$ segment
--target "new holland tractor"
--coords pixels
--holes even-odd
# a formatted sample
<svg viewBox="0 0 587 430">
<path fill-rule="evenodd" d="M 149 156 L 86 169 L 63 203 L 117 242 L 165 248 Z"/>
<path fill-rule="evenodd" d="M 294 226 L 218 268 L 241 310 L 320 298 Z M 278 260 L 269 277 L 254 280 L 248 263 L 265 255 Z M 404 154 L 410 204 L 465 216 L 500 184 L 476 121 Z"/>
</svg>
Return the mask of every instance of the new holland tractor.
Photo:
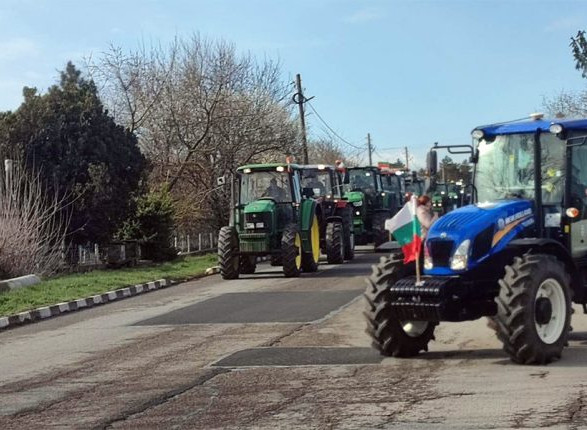
<svg viewBox="0 0 587 430">
<path fill-rule="evenodd" d="M 354 211 L 353 220 L 355 239 L 358 244 L 374 243 L 375 248 L 389 240 L 389 235 L 384 226 L 385 220 L 391 217 L 399 209 L 394 204 L 390 193 L 384 191 L 380 171 L 377 167 L 372 166 L 368 167 L 357 167 L 347 168 L 345 182 L 348 183 L 348 190 L 344 195 L 353 206 Z"/>
<path fill-rule="evenodd" d="M 326 255 L 329 264 L 338 264 L 354 258 L 354 252 L 355 244 L 353 226 L 353 208 L 343 196 L 343 179 L 340 171 L 333 166 L 320 164 L 318 165 L 301 165 L 302 185 L 303 194 L 316 200 L 318 205 L 317 212 L 320 228 L 320 244 L 322 253 Z"/>
<path fill-rule="evenodd" d="M 412 264 L 403 264 L 402 254 L 393 255 L 374 267 L 365 295 L 368 305 L 365 314 L 373 344 L 384 356 L 409 357 L 427 349 L 440 322 L 474 320 L 485 316 L 491 318 L 505 351 L 514 362 L 525 364 L 548 363 L 559 358 L 568 341 L 573 303 L 581 304 L 586 312 L 587 237 L 587 120 L 543 120 L 539 115 L 534 120 L 482 126 L 473 130 L 473 144 L 447 147 L 450 153 L 472 152 L 472 160 L 475 165 L 473 180 L 475 203 L 450 212 L 433 224 L 423 245 L 423 276 L 419 279 Z M 433 150 L 428 167 L 432 173 L 436 170 L 437 158 Z"/>
<path fill-rule="evenodd" d="M 231 184 L 232 202 L 230 224 L 220 230 L 218 242 L 218 252 L 220 272 L 223 279 L 236 279 L 241 274 L 250 274 L 255 272 L 257 256 L 270 256 L 279 259 L 286 277 L 298 277 L 301 271 L 312 272 L 317 271 L 320 254 L 320 228 L 318 219 L 319 209 L 316 200 L 302 196 L 301 169 L 297 164 L 279 163 L 258 164 L 239 167 Z"/>
</svg>

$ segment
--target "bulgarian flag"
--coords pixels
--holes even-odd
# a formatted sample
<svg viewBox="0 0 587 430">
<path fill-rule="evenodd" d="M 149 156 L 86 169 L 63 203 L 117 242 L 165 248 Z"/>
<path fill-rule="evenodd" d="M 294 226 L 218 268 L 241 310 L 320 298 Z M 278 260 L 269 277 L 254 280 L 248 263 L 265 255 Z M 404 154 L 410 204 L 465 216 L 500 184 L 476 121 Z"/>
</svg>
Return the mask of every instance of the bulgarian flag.
<svg viewBox="0 0 587 430">
<path fill-rule="evenodd" d="M 411 200 L 404 205 L 404 207 L 392 218 L 385 221 L 385 229 L 391 232 L 402 248 L 404 255 L 404 263 L 415 261 L 418 257 L 422 246 L 421 231 L 421 227 L 416 215 L 417 200 L 415 196 L 412 196 Z"/>
</svg>

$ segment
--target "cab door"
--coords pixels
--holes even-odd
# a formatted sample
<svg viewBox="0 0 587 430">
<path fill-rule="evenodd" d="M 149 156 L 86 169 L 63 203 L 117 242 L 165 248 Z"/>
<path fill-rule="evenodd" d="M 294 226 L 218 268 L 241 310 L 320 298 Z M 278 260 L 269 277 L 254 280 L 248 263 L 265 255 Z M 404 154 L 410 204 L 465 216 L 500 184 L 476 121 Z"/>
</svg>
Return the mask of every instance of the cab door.
<svg viewBox="0 0 587 430">
<path fill-rule="evenodd" d="M 587 256 L 587 145 L 582 145 L 569 148 L 571 152 L 571 168 L 568 176 L 570 183 L 567 185 L 569 194 L 567 201 L 567 207 L 573 207 L 579 210 L 578 219 L 570 224 L 570 239 L 571 253 L 574 258 L 581 258 Z"/>
</svg>

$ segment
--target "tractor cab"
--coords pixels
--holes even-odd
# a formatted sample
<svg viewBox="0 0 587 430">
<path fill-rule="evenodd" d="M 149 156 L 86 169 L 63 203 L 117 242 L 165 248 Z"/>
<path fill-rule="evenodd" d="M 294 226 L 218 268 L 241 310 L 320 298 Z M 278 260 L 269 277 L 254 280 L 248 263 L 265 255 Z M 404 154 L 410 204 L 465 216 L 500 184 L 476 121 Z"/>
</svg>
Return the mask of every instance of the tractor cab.
<svg viewBox="0 0 587 430">
<path fill-rule="evenodd" d="M 378 166 L 380 170 L 380 174 L 382 179 L 383 191 L 389 194 L 393 213 L 397 212 L 403 205 L 405 193 L 406 193 L 405 179 L 401 170 L 397 170 L 390 167 L 389 163 L 379 162 Z"/>
<path fill-rule="evenodd" d="M 425 185 L 424 180 L 420 178 L 413 171 L 412 174 L 405 176 L 405 201 L 407 202 L 413 196 L 419 197 L 425 193 Z"/>
<path fill-rule="evenodd" d="M 319 164 L 317 165 L 304 165 L 300 167 L 303 194 L 316 200 L 318 207 L 318 218 L 320 226 L 321 247 L 322 251 L 327 257 L 327 261 L 332 264 L 337 264 L 354 258 L 354 250 L 355 244 L 353 226 L 353 207 L 343 195 L 343 175 L 342 170 L 330 165 Z"/>
<path fill-rule="evenodd" d="M 493 124 L 474 128 L 472 145 L 435 146 L 428 157 L 428 169 L 432 177 L 437 171 L 436 150 L 447 149 L 450 154 L 469 154 L 474 165 L 472 191 L 474 203 L 455 210 L 443 216 L 430 227 L 423 248 L 423 275 L 412 266 L 403 264 L 401 255 L 393 256 L 375 268 L 366 294 L 370 307 L 366 314 L 374 343 L 385 355 L 412 356 L 425 349 L 433 337 L 434 327 L 441 322 L 473 320 L 486 315 L 493 320 L 497 336 L 512 361 L 523 364 L 544 364 L 559 359 L 568 342 L 573 302 L 581 304 L 587 313 L 587 120 L 546 120 L 536 114 L 530 121 Z M 384 323 L 387 329 L 378 329 Z"/>
<path fill-rule="evenodd" d="M 391 217 L 397 209 L 390 193 L 386 192 L 383 186 L 382 176 L 378 167 L 368 166 L 347 168 L 345 177 L 345 181 L 347 190 L 344 195 L 353 206 L 353 217 L 354 233 L 358 244 L 374 243 L 376 247 L 389 240 L 389 234 L 384 228 L 385 220 Z"/>
</svg>

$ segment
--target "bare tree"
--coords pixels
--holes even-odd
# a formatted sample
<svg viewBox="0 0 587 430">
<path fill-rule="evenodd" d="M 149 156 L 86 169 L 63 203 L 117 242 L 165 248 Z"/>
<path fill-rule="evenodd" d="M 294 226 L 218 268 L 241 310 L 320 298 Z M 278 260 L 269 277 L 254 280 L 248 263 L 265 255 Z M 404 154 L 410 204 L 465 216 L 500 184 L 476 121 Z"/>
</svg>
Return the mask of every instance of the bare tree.
<svg viewBox="0 0 587 430">
<path fill-rule="evenodd" d="M 64 241 L 67 223 L 59 217 L 64 203 L 56 195 L 52 198 L 48 197 L 39 175 L 31 175 L 18 163 L 8 159 L 0 171 L 0 271 L 3 276 L 12 277 L 33 273 L 41 275 L 49 275 L 57 270 L 61 261 L 61 246 Z"/>
<path fill-rule="evenodd" d="M 116 118 L 138 135 L 141 148 L 151 164 L 151 182 L 156 183 L 166 182 L 177 201 L 180 220 L 183 224 L 207 222 L 219 226 L 228 219 L 228 191 L 215 188 L 215 178 L 232 172 L 240 165 L 247 163 L 282 160 L 288 154 L 298 152 L 298 132 L 289 97 L 292 88 L 283 80 L 279 63 L 266 59 L 260 62 L 249 54 L 239 55 L 232 44 L 222 41 L 212 41 L 195 34 L 189 39 L 177 39 L 165 49 L 158 47 L 138 50 L 125 55 L 120 48 L 113 48 L 98 61 L 90 64 L 94 76 L 99 82 L 106 105 L 116 112 Z"/>
<path fill-rule="evenodd" d="M 587 116 L 587 90 L 584 90 L 576 92 L 571 92 L 563 90 L 555 96 L 543 98 L 543 107 L 549 117 L 583 118 Z"/>
</svg>

